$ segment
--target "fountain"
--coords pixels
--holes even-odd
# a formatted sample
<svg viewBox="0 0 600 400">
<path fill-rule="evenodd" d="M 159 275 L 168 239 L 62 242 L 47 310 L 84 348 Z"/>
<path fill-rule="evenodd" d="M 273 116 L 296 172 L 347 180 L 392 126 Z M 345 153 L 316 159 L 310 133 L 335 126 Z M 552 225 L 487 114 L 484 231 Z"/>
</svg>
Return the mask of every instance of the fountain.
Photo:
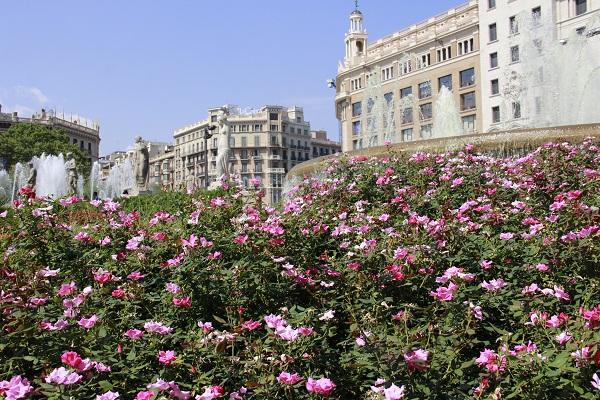
<svg viewBox="0 0 600 400">
<path fill-rule="evenodd" d="M 16 163 L 13 174 L 13 182 L 11 194 L 11 202 L 14 202 L 17 191 L 19 189 L 26 185 L 29 174 L 29 167 L 21 163 Z"/>
<path fill-rule="evenodd" d="M 4 203 L 10 196 L 10 191 L 11 187 L 10 178 L 8 174 L 4 169 L 0 170 L 0 204 Z"/>
<path fill-rule="evenodd" d="M 136 187 L 136 181 L 132 162 L 127 158 L 123 163 L 116 165 L 110 169 L 109 175 L 103 181 L 99 177 L 99 166 L 93 166 L 90 179 L 90 184 L 92 196 L 93 198 L 94 189 L 95 187 L 100 198 L 117 198 L 122 196 L 126 191 L 131 194 L 132 190 Z"/>
<path fill-rule="evenodd" d="M 100 165 L 98 162 L 94 162 L 91 169 L 89 178 L 90 192 L 89 198 L 94 201 L 97 196 L 98 185 L 99 175 Z"/>
<path fill-rule="evenodd" d="M 579 33 L 574 31 L 566 40 L 557 40 L 556 26 L 549 12 L 544 19 L 536 18 L 529 11 L 518 15 L 520 26 L 525 27 L 519 34 L 514 36 L 512 45 L 518 45 L 520 50 L 520 63 L 504 67 L 504 84 L 502 89 L 503 99 L 501 106 L 503 115 L 511 115 L 512 103 L 519 101 L 523 116 L 528 116 L 517 124 L 509 120 L 495 129 L 500 130 L 528 127 L 538 128 L 545 127 L 584 124 L 598 122 L 600 115 L 595 97 L 600 91 L 600 19 L 600 12 L 587 23 L 587 28 Z"/>
<path fill-rule="evenodd" d="M 66 196 L 69 191 L 68 185 L 66 163 L 62 154 L 56 156 L 43 154 L 42 156 L 32 158 L 34 168 L 37 170 L 37 176 L 35 189 L 37 197 L 46 197 L 56 199 Z"/>
<path fill-rule="evenodd" d="M 463 126 L 453 94 L 446 86 L 443 86 L 438 94 L 434 104 L 433 123 L 433 136 L 437 138 L 455 136 L 464 134 Z"/>
</svg>

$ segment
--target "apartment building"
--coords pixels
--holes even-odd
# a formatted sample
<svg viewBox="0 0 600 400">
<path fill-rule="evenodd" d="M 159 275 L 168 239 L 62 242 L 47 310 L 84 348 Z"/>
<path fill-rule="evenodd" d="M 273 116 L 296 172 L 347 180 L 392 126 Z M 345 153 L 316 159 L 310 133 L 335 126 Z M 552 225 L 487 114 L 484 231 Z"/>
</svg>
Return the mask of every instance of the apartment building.
<svg viewBox="0 0 600 400">
<path fill-rule="evenodd" d="M 149 186 L 155 188 L 166 190 L 174 190 L 174 170 L 175 150 L 175 146 L 171 145 L 166 145 L 163 152 L 150 157 L 149 168 Z"/>
<path fill-rule="evenodd" d="M 327 138 L 327 131 L 319 130 L 317 131 L 311 131 L 311 136 L 312 158 L 316 158 L 331 155 L 338 153 L 341 149 L 339 143 L 338 143 Z"/>
<path fill-rule="evenodd" d="M 587 76 L 598 66 L 600 47 L 600 0 L 481 0 L 479 11 L 481 38 L 481 68 L 483 111 L 483 130 L 487 132 L 522 128 L 589 122 L 590 115 L 579 118 L 575 114 L 582 102 L 595 102 L 585 92 Z M 578 60 L 583 50 L 587 51 L 593 56 Z M 597 50 L 585 47 L 596 46 Z"/>
<path fill-rule="evenodd" d="M 231 134 L 230 145 L 231 150 L 230 171 L 241 178 L 243 184 L 248 187 L 251 178 L 260 179 L 265 190 L 267 202 L 274 204 L 281 200 L 284 175 L 294 166 L 310 159 L 313 152 L 310 124 L 304 117 L 304 113 L 301 107 L 288 108 L 276 105 L 267 105 L 257 110 L 244 111 L 234 106 L 227 106 L 230 111 L 228 119 Z M 217 145 L 218 139 L 216 135 L 205 141 L 204 135 L 208 128 L 217 124 L 217 116 L 221 108 L 208 109 L 207 118 L 192 125 L 174 131 L 174 189 L 180 189 L 194 187 L 205 187 L 217 179 L 216 172 Z M 208 174 L 208 181 L 205 181 L 205 170 Z"/>
<path fill-rule="evenodd" d="M 369 43 L 362 12 L 357 9 L 350 16 L 350 28 L 345 37 L 345 59 L 339 64 L 336 80 L 336 115 L 341 124 L 344 151 L 382 145 L 387 142 L 402 142 L 468 133 L 481 132 L 482 127 L 479 52 L 479 17 L 477 1 L 472 1 L 373 42 Z M 457 113 L 453 109 L 458 110 L 458 127 L 438 126 L 438 134 L 434 125 L 437 115 L 450 112 Z M 443 86 L 451 90 L 452 98 L 449 105 L 436 104 L 438 94 Z"/>
<path fill-rule="evenodd" d="M 98 161 L 99 155 L 100 133 L 100 127 L 98 123 L 85 120 L 76 117 L 59 115 L 53 110 L 46 111 L 44 108 L 39 112 L 34 114 L 30 117 L 20 117 L 17 112 L 9 113 L 3 113 L 0 104 L 0 134 L 4 131 L 8 130 L 12 125 L 22 123 L 32 123 L 39 124 L 62 130 L 67 136 L 71 144 L 78 146 L 83 152 L 88 154 L 91 162 Z"/>
</svg>

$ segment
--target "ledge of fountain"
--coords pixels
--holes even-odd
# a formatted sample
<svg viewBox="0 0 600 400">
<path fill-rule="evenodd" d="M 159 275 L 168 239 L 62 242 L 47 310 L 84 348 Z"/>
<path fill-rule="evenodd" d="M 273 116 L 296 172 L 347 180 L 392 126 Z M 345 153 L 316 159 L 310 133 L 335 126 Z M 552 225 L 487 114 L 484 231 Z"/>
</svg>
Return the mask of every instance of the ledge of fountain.
<svg viewBox="0 0 600 400">
<path fill-rule="evenodd" d="M 387 146 L 380 146 L 346 152 L 343 156 L 356 156 L 385 157 L 395 153 L 405 153 L 409 154 L 421 152 L 435 153 L 462 150 L 467 144 L 474 144 L 476 152 L 483 153 L 505 155 L 519 154 L 550 142 L 560 142 L 579 143 L 590 137 L 600 140 L 600 123 L 553 127 L 523 129 L 437 138 L 392 144 Z M 327 161 L 334 159 L 339 155 L 331 155 L 314 159 L 296 166 L 288 172 L 286 179 L 291 180 L 314 174 L 322 169 Z"/>
</svg>

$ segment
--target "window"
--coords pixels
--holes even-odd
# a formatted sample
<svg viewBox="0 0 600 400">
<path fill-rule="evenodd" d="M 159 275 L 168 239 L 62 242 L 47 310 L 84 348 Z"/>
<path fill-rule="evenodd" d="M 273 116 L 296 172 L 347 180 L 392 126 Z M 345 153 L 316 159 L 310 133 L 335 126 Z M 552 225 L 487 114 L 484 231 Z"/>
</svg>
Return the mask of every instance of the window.
<svg viewBox="0 0 600 400">
<path fill-rule="evenodd" d="M 242 149 L 240 153 L 240 159 L 248 159 L 248 150 L 246 149 Z"/>
<path fill-rule="evenodd" d="M 229 147 L 235 147 L 235 138 L 234 136 L 230 136 L 229 141 Z"/>
<path fill-rule="evenodd" d="M 407 87 L 400 90 L 400 97 L 403 98 L 408 97 L 406 96 L 412 95 L 412 87 Z"/>
<path fill-rule="evenodd" d="M 413 122 L 413 111 L 412 107 L 410 108 L 405 108 L 402 113 L 402 119 L 401 123 L 404 124 L 408 124 Z"/>
<path fill-rule="evenodd" d="M 438 62 L 442 62 L 452 58 L 452 55 L 451 46 L 447 46 L 437 50 L 437 60 Z"/>
<path fill-rule="evenodd" d="M 475 84 L 475 72 L 474 68 L 471 68 L 460 72 L 460 84 L 461 88 L 463 87 L 467 87 Z"/>
<path fill-rule="evenodd" d="M 271 136 L 271 145 L 273 146 L 277 146 L 278 144 L 277 136 Z"/>
<path fill-rule="evenodd" d="M 359 77 L 359 78 L 352 79 L 351 82 L 352 91 L 358 90 L 362 88 L 362 78 Z"/>
<path fill-rule="evenodd" d="M 391 107 L 393 104 L 393 100 L 394 96 L 393 92 L 389 92 L 385 94 L 384 93 L 384 98 L 388 107 Z"/>
<path fill-rule="evenodd" d="M 406 142 L 407 141 L 412 141 L 413 139 L 413 130 L 412 128 L 408 128 L 401 131 L 402 135 L 402 141 Z"/>
<path fill-rule="evenodd" d="M 498 79 L 495 79 L 491 80 L 491 93 L 492 95 L 496 95 L 499 94 L 499 81 Z"/>
<path fill-rule="evenodd" d="M 462 55 L 467 54 L 473 51 L 474 51 L 474 40 L 475 39 L 471 38 L 470 39 L 459 41 L 458 46 L 458 51 L 459 55 Z"/>
<path fill-rule="evenodd" d="M 475 92 L 468 92 L 470 93 L 461 94 L 461 109 L 462 111 L 471 110 L 475 108 L 476 108 L 476 101 Z"/>
<path fill-rule="evenodd" d="M 421 138 L 426 139 L 433 137 L 433 135 L 432 124 L 429 124 L 421 126 Z"/>
<path fill-rule="evenodd" d="M 260 147 L 260 137 L 258 136 L 254 136 L 254 147 Z"/>
<path fill-rule="evenodd" d="M 394 78 L 394 68 L 392 65 L 391 67 L 383 68 L 381 72 L 382 80 L 382 81 L 386 81 L 390 80 Z"/>
<path fill-rule="evenodd" d="M 518 23 L 516 17 L 517 16 L 513 16 L 509 18 L 509 30 L 510 34 L 517 34 L 519 31 Z"/>
<path fill-rule="evenodd" d="M 424 53 L 426 54 L 419 55 L 417 58 L 417 69 L 422 69 L 427 67 L 431 65 L 431 57 L 430 53 Z"/>
<path fill-rule="evenodd" d="M 278 126 L 276 125 L 270 125 L 270 130 L 272 131 L 276 131 L 278 130 Z"/>
<path fill-rule="evenodd" d="M 407 74 L 411 72 L 412 72 L 412 60 L 408 60 L 403 62 L 400 64 L 400 70 L 402 74 Z"/>
<path fill-rule="evenodd" d="M 360 135 L 362 132 L 361 125 L 361 121 L 356 121 L 352 123 L 352 131 L 353 135 Z"/>
<path fill-rule="evenodd" d="M 427 103 L 419 106 L 420 110 L 421 120 L 425 120 L 433 118 L 432 117 L 432 103 Z"/>
<path fill-rule="evenodd" d="M 521 118 L 521 107 L 520 102 L 513 102 L 512 105 L 512 111 L 513 119 L 517 119 Z"/>
<path fill-rule="evenodd" d="M 488 9 L 494 9 L 496 6 L 496 0 L 488 0 Z"/>
<path fill-rule="evenodd" d="M 536 24 L 540 22 L 541 16 L 541 6 L 540 8 L 539 6 L 532 9 L 532 18 L 534 22 Z"/>
<path fill-rule="evenodd" d="M 466 116 L 462 118 L 463 127 L 463 131 L 466 133 L 470 133 L 475 132 L 475 115 L 469 115 L 471 116 Z"/>
<path fill-rule="evenodd" d="M 357 102 L 352 104 L 352 116 L 355 117 L 360 116 L 362 113 L 362 104 L 361 102 Z"/>
<path fill-rule="evenodd" d="M 217 117 L 216 115 L 212 115 L 211 118 L 211 122 L 217 122 Z"/>
<path fill-rule="evenodd" d="M 91 153 L 92 151 L 92 144 L 90 143 L 88 143 L 88 152 Z"/>
<path fill-rule="evenodd" d="M 496 41 L 498 40 L 497 35 L 497 27 L 496 23 L 494 23 L 489 25 L 489 41 L 492 42 Z"/>
<path fill-rule="evenodd" d="M 256 161 L 255 164 L 254 172 L 257 173 L 262 173 L 262 162 L 260 161 Z"/>
<path fill-rule="evenodd" d="M 276 121 L 280 118 L 279 117 L 277 113 L 270 113 L 269 115 L 269 119 L 272 121 Z"/>
<path fill-rule="evenodd" d="M 582 15 L 583 14 L 587 12 L 587 0 L 576 0 L 575 3 L 575 12 L 576 16 Z"/>
<path fill-rule="evenodd" d="M 373 108 L 375 104 L 375 100 L 372 98 L 368 98 L 367 101 L 367 113 L 369 114 L 371 113 Z"/>
<path fill-rule="evenodd" d="M 445 75 L 447 76 L 440 77 L 438 80 L 438 85 L 440 91 L 443 86 L 445 86 L 448 90 L 452 90 L 452 75 Z"/>
<path fill-rule="evenodd" d="M 498 66 L 498 53 L 496 52 L 490 54 L 490 68 L 497 68 Z"/>
<path fill-rule="evenodd" d="M 294 127 L 290 127 L 290 133 L 295 134 L 295 128 Z"/>
<path fill-rule="evenodd" d="M 520 61 L 519 46 L 517 45 L 511 47 L 511 62 L 514 63 L 518 62 Z"/>
<path fill-rule="evenodd" d="M 262 131 L 262 125 L 260 124 L 254 124 L 253 131 L 256 132 Z"/>
<path fill-rule="evenodd" d="M 419 84 L 419 99 L 423 99 L 426 98 L 431 97 L 431 83 L 432 82 L 428 81 Z"/>
<path fill-rule="evenodd" d="M 247 142 L 247 137 L 243 136 L 242 138 L 241 136 L 241 147 L 248 147 Z"/>
<path fill-rule="evenodd" d="M 500 112 L 500 108 L 499 106 L 495 106 L 493 107 L 492 108 L 492 122 L 494 123 L 498 123 L 501 121 Z"/>
</svg>

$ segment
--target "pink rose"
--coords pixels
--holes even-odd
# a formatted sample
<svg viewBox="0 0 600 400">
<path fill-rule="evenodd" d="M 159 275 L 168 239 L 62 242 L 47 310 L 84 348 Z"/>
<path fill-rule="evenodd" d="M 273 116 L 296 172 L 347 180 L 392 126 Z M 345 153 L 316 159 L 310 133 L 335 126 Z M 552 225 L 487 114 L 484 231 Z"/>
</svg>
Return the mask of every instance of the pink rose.
<svg viewBox="0 0 600 400">
<path fill-rule="evenodd" d="M 290 374 L 290 373 L 282 371 L 277 378 L 276 378 L 279 383 L 289 385 L 294 385 L 299 382 L 303 379 L 299 374 L 295 373 Z"/>
<path fill-rule="evenodd" d="M 171 350 L 167 350 L 169 351 L 159 351 L 159 362 L 160 362 L 166 365 L 170 365 L 172 362 L 176 360 L 176 355 L 175 351 Z"/>
<path fill-rule="evenodd" d="M 316 380 L 312 378 L 308 378 L 306 385 L 306 389 L 311 393 L 322 394 L 320 395 L 328 396 L 336 386 L 333 381 L 327 378 L 323 378 Z"/>
<path fill-rule="evenodd" d="M 88 318 L 81 318 L 79 322 L 78 320 L 78 325 L 86 329 L 90 329 L 93 328 L 96 323 L 99 319 L 97 315 L 96 316 L 95 314 Z"/>
</svg>

